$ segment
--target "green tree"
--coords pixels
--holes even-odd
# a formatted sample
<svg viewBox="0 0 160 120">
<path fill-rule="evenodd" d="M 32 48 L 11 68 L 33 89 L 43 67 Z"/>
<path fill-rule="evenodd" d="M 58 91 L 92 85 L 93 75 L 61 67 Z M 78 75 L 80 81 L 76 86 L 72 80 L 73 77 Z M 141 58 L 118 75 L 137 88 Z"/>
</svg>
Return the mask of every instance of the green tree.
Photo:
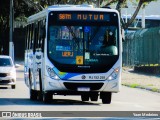
<svg viewBox="0 0 160 120">
<path fill-rule="evenodd" d="M 8 46 L 9 40 L 9 19 L 10 19 L 9 15 L 10 11 L 9 12 L 10 8 L 10 0 L 0 0 L 0 54 L 8 54 L 8 48 L 9 44 Z M 19 20 L 21 21 L 25 21 L 26 19 L 26 17 L 30 16 L 32 14 L 36 13 L 36 9 L 33 7 L 29 7 L 24 1 L 20 0 L 13 0 L 14 2 L 14 18 Z M 3 48 L 3 52 L 2 50 Z"/>
<path fill-rule="evenodd" d="M 158 1 L 156 0 L 135 0 L 137 1 L 133 0 L 128 0 L 129 1 L 134 2 L 138 2 L 138 3 L 134 12 L 130 20 L 126 23 L 124 23 L 124 22 L 121 17 L 121 22 L 123 29 L 128 29 L 129 25 L 131 25 L 134 20 L 136 17 L 141 7 L 144 7 L 148 4 L 153 1 Z M 126 4 L 127 0 L 110 0 L 105 0 L 106 4 L 103 6 L 107 6 L 110 5 L 114 3 L 117 4 L 116 7 L 116 8 L 119 12 L 120 14 L 121 9 L 126 6 Z"/>
<path fill-rule="evenodd" d="M 121 24 L 123 28 L 123 29 L 127 29 L 132 22 L 133 22 L 139 11 L 142 6 L 144 7 L 148 4 L 153 1 L 158 1 L 156 0 L 24 0 L 27 4 L 32 6 L 33 7 L 37 10 L 37 12 L 42 10 L 46 7 L 50 5 L 59 4 L 79 4 L 86 3 L 95 5 L 99 7 L 106 7 L 114 3 L 115 5 L 116 3 L 116 8 L 119 12 L 119 14 L 121 10 L 124 6 L 125 7 L 127 1 L 135 2 L 139 2 L 138 3 L 133 15 L 130 20 L 126 23 L 121 19 Z"/>
<path fill-rule="evenodd" d="M 135 0 L 13 0 L 14 2 L 14 17 L 16 20 L 25 21 L 27 17 L 44 9 L 48 6 L 58 4 L 80 4 L 85 3 L 92 4 L 99 7 L 105 7 L 114 3 L 115 5 L 116 3 L 116 8 L 119 12 L 125 6 L 127 1 L 130 1 L 135 2 Z M 5 47 L 9 38 L 8 35 L 9 37 L 9 8 L 10 0 L 0 0 L 0 38 L 0 54 L 2 54 L 1 51 L 2 46 Z M 125 24 L 121 18 L 121 24 L 124 29 L 127 29 L 129 26 L 133 21 L 137 15 L 139 11 L 142 6 L 144 7 L 148 4 L 153 1 L 158 1 L 156 0 L 136 0 L 138 3 L 134 13 L 130 20 L 126 23 Z"/>
<path fill-rule="evenodd" d="M 7 0 L 4 1 L 0 0 L 0 54 L 2 54 L 2 48 L 4 52 L 4 47 L 2 46 L 6 44 L 5 39 L 9 38 L 6 36 L 10 35 L 7 33 L 9 21 L 9 2 L 8 0 L 6 1 Z M 4 9 L 7 8 L 8 8 L 8 9 Z"/>
</svg>

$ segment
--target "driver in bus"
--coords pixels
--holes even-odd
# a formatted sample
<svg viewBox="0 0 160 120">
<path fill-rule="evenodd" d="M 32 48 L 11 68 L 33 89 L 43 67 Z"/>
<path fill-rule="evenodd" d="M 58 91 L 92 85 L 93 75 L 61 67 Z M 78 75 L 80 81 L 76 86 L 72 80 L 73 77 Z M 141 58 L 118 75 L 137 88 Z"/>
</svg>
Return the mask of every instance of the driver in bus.
<svg viewBox="0 0 160 120">
<path fill-rule="evenodd" d="M 115 41 L 115 35 L 113 30 L 109 29 L 108 29 L 105 31 L 103 43 L 101 48 L 102 50 L 103 51 L 107 53 L 108 54 L 109 52 L 109 55 L 118 55 L 118 51 L 116 46 L 115 43 L 116 39 Z"/>
</svg>

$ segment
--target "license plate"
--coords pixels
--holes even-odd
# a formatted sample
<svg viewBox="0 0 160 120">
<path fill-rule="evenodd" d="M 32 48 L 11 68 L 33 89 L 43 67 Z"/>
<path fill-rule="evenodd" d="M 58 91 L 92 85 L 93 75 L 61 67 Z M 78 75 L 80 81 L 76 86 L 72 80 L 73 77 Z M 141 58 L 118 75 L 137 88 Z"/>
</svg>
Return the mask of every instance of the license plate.
<svg viewBox="0 0 160 120">
<path fill-rule="evenodd" d="M 88 87 L 80 87 L 76 90 L 81 91 L 90 91 L 90 88 Z"/>
</svg>

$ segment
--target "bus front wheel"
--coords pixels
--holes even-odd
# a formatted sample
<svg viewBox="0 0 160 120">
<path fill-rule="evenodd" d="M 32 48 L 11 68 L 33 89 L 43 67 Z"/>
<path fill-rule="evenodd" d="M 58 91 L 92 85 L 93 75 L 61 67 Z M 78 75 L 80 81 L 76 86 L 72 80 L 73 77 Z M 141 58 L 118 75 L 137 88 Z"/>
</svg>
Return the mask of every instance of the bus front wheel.
<svg viewBox="0 0 160 120">
<path fill-rule="evenodd" d="M 100 95 L 101 100 L 102 98 L 102 103 L 105 104 L 110 104 L 111 103 L 112 93 L 110 92 L 101 92 Z"/>
<path fill-rule="evenodd" d="M 43 95 L 43 101 L 46 103 L 51 103 L 52 99 L 52 94 L 49 92 L 44 92 Z"/>
<path fill-rule="evenodd" d="M 81 95 L 81 100 L 84 101 L 89 101 L 89 94 L 88 93 L 84 93 L 82 94 Z"/>
<path fill-rule="evenodd" d="M 16 85 L 11 85 L 11 88 L 14 89 L 16 88 Z"/>
<path fill-rule="evenodd" d="M 38 92 L 36 90 L 30 89 L 30 100 L 37 100 Z"/>
<path fill-rule="evenodd" d="M 37 100 L 38 92 L 37 91 L 32 89 L 32 75 L 30 69 L 29 71 L 29 77 L 30 91 L 30 100 Z"/>
<path fill-rule="evenodd" d="M 91 94 L 90 92 L 90 97 L 91 101 L 97 101 L 98 99 L 98 92 L 92 92 Z"/>
<path fill-rule="evenodd" d="M 38 93 L 38 99 L 39 101 L 43 101 L 43 97 L 42 84 L 42 80 L 41 73 L 41 69 L 39 69 L 39 89 L 40 89 Z"/>
</svg>

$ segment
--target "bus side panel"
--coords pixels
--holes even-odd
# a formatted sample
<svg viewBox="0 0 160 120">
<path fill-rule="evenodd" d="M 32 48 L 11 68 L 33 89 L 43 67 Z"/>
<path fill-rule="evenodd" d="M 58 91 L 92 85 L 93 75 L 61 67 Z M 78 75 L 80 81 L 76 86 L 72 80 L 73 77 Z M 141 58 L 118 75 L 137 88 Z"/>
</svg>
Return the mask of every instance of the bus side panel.
<svg viewBox="0 0 160 120">
<path fill-rule="evenodd" d="M 27 50 L 25 50 L 25 54 L 24 65 L 24 77 L 25 83 L 27 86 L 28 88 L 29 86 L 29 72 L 28 59 L 28 54 Z"/>
</svg>

